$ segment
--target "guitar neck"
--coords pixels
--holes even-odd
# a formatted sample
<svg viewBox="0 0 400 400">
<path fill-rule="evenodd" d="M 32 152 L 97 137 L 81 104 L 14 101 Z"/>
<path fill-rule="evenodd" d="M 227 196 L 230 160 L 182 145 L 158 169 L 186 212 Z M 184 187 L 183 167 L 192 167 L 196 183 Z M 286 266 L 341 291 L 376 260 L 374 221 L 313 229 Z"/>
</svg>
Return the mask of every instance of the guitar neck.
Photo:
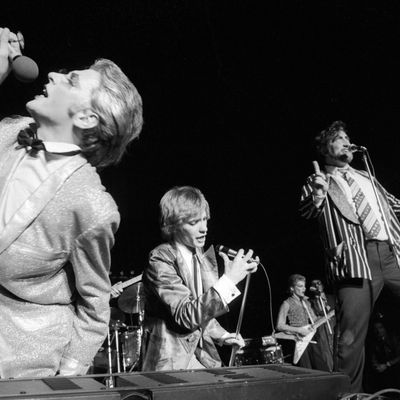
<svg viewBox="0 0 400 400">
<path fill-rule="evenodd" d="M 318 328 L 321 325 L 329 320 L 335 313 L 334 309 L 333 311 L 332 309 L 327 315 L 326 317 L 322 317 L 321 319 L 317 321 L 312 325 L 314 328 Z"/>
<path fill-rule="evenodd" d="M 122 288 L 125 288 L 134 284 L 142 280 L 142 274 L 139 275 L 130 279 L 126 281 L 121 283 Z"/>
</svg>

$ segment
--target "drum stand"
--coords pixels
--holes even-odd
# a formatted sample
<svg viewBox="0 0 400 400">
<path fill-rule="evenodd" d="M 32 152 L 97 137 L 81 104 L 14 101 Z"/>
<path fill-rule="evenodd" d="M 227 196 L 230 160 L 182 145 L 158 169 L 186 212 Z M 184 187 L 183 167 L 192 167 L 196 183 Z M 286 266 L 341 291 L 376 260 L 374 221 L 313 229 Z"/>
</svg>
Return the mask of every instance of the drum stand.
<svg viewBox="0 0 400 400">
<path fill-rule="evenodd" d="M 108 327 L 107 334 L 107 343 L 108 365 L 108 370 L 109 376 L 106 380 L 106 388 L 115 388 L 113 376 L 112 357 L 112 343 L 115 339 L 116 357 L 117 373 L 121 372 L 120 354 L 119 337 L 119 328 L 124 325 L 120 323 L 113 323 L 112 326 L 114 333 L 111 338 L 110 327 Z"/>
<path fill-rule="evenodd" d="M 105 383 L 107 388 L 113 388 L 115 387 L 114 383 L 114 379 L 112 373 L 113 373 L 112 368 L 112 354 L 111 343 L 110 330 L 108 326 L 107 333 L 107 343 L 108 363 L 108 369 L 109 377 L 107 378 Z"/>
</svg>

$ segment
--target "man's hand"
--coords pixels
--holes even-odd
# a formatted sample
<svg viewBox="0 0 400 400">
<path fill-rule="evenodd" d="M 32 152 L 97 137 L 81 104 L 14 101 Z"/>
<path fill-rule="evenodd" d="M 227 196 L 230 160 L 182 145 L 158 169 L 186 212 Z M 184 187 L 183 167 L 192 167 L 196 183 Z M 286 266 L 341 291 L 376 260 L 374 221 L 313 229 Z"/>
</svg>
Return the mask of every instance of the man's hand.
<svg viewBox="0 0 400 400">
<path fill-rule="evenodd" d="M 257 270 L 257 266 L 259 262 L 259 258 L 258 257 L 252 262 L 249 261 L 253 254 L 253 250 L 249 250 L 244 256 L 244 250 L 240 249 L 234 259 L 231 261 L 225 253 L 220 252 L 219 255 L 224 259 L 225 271 L 225 275 L 236 285 L 246 277 L 248 273 L 253 273 Z"/>
<path fill-rule="evenodd" d="M 123 291 L 122 282 L 118 282 L 111 287 L 111 298 L 116 298 L 120 296 Z"/>
<path fill-rule="evenodd" d="M 2 83 L 7 77 L 11 71 L 11 67 L 12 61 L 16 56 L 21 55 L 21 48 L 20 44 L 23 43 L 23 37 L 21 33 L 16 34 L 12 32 L 7 28 L 0 28 L 0 83 Z"/>
<path fill-rule="evenodd" d="M 311 185 L 313 189 L 313 195 L 318 198 L 320 198 L 325 197 L 329 187 L 329 181 L 328 177 L 321 172 L 317 173 L 313 173 L 312 178 Z"/>
<path fill-rule="evenodd" d="M 305 336 L 314 331 L 316 330 L 312 327 L 313 326 L 308 325 L 306 326 L 305 326 L 298 328 L 297 333 L 302 336 Z"/>
<path fill-rule="evenodd" d="M 244 340 L 240 334 L 238 334 L 237 338 L 235 333 L 226 333 L 221 339 L 222 344 L 224 345 L 237 346 L 238 348 L 239 349 L 245 346 L 245 344 Z"/>
<path fill-rule="evenodd" d="M 322 201 L 325 197 L 329 187 L 329 179 L 325 174 L 321 173 L 319 165 L 317 161 L 313 161 L 313 165 L 315 173 L 312 175 L 311 180 L 311 184 L 313 191 L 313 196 L 317 203 Z"/>
</svg>

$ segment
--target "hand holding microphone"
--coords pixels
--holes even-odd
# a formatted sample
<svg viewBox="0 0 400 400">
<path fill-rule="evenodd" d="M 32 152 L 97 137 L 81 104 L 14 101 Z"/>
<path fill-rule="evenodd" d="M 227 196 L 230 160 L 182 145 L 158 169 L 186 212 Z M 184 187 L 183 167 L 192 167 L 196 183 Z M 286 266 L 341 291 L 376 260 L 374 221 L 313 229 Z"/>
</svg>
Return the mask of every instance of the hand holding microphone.
<svg viewBox="0 0 400 400">
<path fill-rule="evenodd" d="M 243 249 L 241 249 L 237 252 L 220 245 L 216 247 L 219 254 L 224 260 L 225 269 L 224 274 L 236 285 L 246 277 L 248 273 L 253 273 L 257 270 L 257 266 L 259 262 L 259 258 L 252 259 L 253 254 L 253 250 L 250 250 L 245 254 Z M 229 257 L 234 258 L 231 261 Z"/>
<path fill-rule="evenodd" d="M 16 34 L 12 32 L 7 28 L 0 28 L 0 83 L 5 80 L 11 71 L 13 71 L 15 78 L 22 82 L 30 82 L 34 80 L 38 77 L 39 71 L 37 64 L 30 58 L 22 55 L 21 51 L 24 47 L 24 40 L 23 35 L 19 32 Z"/>
</svg>

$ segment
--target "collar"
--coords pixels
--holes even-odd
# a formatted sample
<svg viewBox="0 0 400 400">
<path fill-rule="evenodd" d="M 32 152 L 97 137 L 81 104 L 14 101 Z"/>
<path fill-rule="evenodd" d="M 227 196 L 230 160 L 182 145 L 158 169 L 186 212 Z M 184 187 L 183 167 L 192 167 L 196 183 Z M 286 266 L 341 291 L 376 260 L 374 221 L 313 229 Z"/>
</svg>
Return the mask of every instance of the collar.
<svg viewBox="0 0 400 400">
<path fill-rule="evenodd" d="M 336 176 L 342 174 L 340 173 L 349 172 L 354 172 L 354 169 L 349 165 L 347 165 L 343 167 L 339 167 L 332 165 L 325 165 L 325 169 L 327 173 L 333 176 Z"/>
<path fill-rule="evenodd" d="M 302 297 L 300 297 L 294 293 L 292 293 L 291 297 L 300 302 L 305 301 L 303 300 L 308 300 L 309 298 L 305 295 Z"/>
<path fill-rule="evenodd" d="M 59 142 L 43 141 L 46 151 L 57 154 L 65 154 L 67 155 L 71 153 L 76 153 L 81 151 L 81 148 L 75 144 L 71 143 L 61 142 Z"/>
<path fill-rule="evenodd" d="M 175 244 L 177 248 L 181 253 L 184 258 L 184 259 L 191 258 L 193 255 L 193 251 L 186 246 L 178 242 L 175 242 Z"/>
<path fill-rule="evenodd" d="M 192 249 L 178 242 L 175 242 L 175 244 L 176 248 L 180 251 L 182 255 L 185 258 L 191 259 L 195 253 L 196 254 L 197 254 L 200 260 L 202 255 L 202 254 L 201 250 L 197 249 Z"/>
</svg>

